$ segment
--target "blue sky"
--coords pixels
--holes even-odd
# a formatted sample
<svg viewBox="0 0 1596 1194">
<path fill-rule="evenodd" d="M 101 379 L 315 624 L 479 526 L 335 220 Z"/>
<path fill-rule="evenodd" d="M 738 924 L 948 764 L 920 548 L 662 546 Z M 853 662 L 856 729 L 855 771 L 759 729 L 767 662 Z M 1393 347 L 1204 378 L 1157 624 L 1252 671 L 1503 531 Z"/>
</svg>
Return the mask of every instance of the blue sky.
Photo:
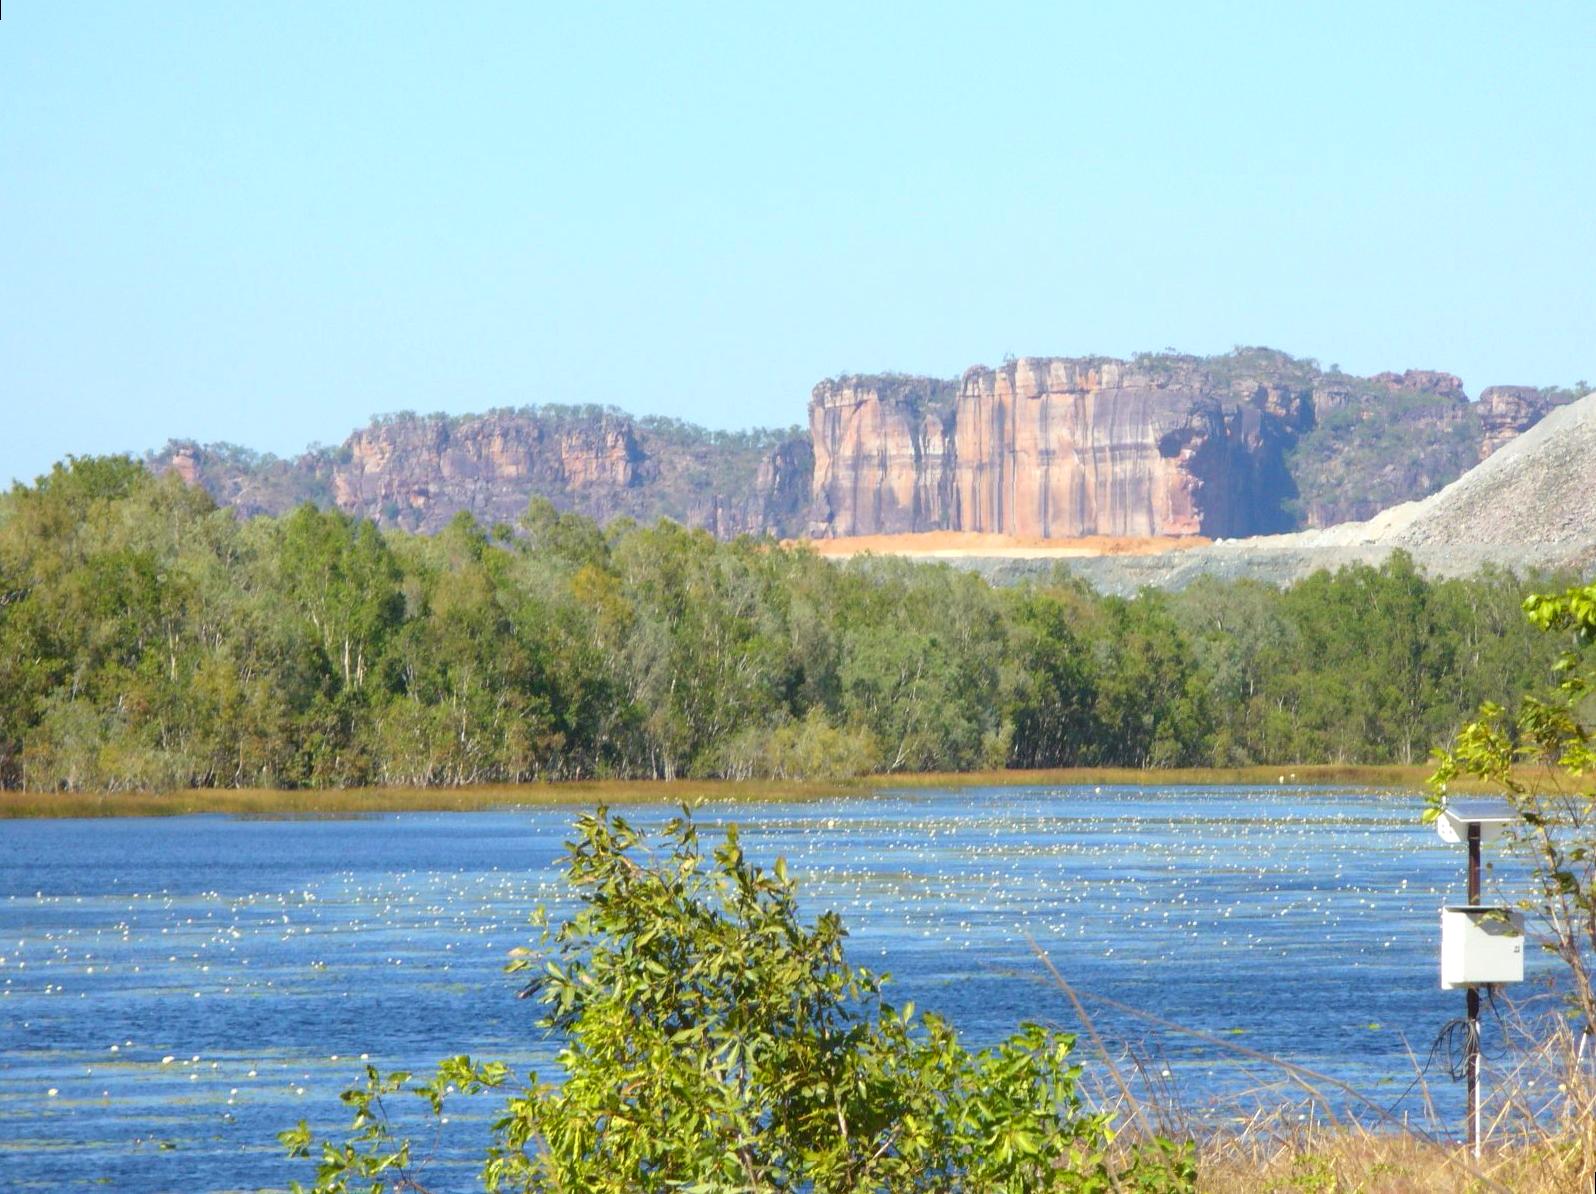
<svg viewBox="0 0 1596 1194">
<path fill-rule="evenodd" d="M 811 384 L 830 374 L 887 369 L 948 375 L 1007 354 L 1122 354 L 1168 346 L 1201 353 L 1261 342 L 1360 372 L 1423 366 L 1459 372 L 1473 393 L 1492 383 L 1561 384 L 1596 375 L 1596 89 L 1590 76 L 1596 5 L 1585 3 L 770 4 L 97 4 L 10 0 L 0 28 L 0 478 L 30 478 L 64 455 L 154 448 L 170 437 L 233 441 L 282 454 L 341 438 L 375 411 L 463 411 L 547 401 L 606 403 L 728 427 L 800 423 Z"/>
</svg>

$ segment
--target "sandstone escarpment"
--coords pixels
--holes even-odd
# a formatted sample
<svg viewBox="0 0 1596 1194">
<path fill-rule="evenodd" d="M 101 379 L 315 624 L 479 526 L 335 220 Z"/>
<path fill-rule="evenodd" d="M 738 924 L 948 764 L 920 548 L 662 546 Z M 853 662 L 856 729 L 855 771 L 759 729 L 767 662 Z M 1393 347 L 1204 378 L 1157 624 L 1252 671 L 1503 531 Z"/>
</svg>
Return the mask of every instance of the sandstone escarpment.
<svg viewBox="0 0 1596 1194">
<path fill-rule="evenodd" d="M 810 426 L 813 456 L 812 504 L 808 528 L 813 536 L 828 536 L 910 532 L 941 527 L 949 517 L 948 418 L 954 398 L 954 383 L 923 377 L 887 375 L 870 377 L 848 376 L 819 383 L 811 393 Z"/>
<path fill-rule="evenodd" d="M 434 532 L 463 509 L 485 522 L 512 522 L 525 508 L 530 494 L 558 495 L 569 508 L 618 513 L 628 506 L 628 490 L 643 482 L 649 463 L 630 420 L 603 415 L 593 420 L 527 419 L 509 413 L 457 419 L 440 416 L 383 420 L 350 436 L 332 473 L 334 503 L 343 510 L 413 530 Z"/>
<path fill-rule="evenodd" d="M 223 445 L 172 444 L 150 462 L 157 470 L 175 470 L 242 514 L 279 513 L 307 499 L 404 530 L 432 533 L 464 510 L 485 524 L 514 523 L 534 495 L 603 522 L 624 516 L 647 522 L 664 516 L 727 538 L 745 533 L 789 536 L 800 531 L 809 506 L 812 469 L 810 445 L 802 433 L 713 432 L 671 419 L 634 418 L 611 408 L 546 406 L 459 417 L 404 414 L 376 419 L 335 449 L 318 449 L 290 463 Z"/>
<path fill-rule="evenodd" d="M 1242 534 L 1271 521 L 1261 510 L 1278 509 L 1289 488 L 1272 441 L 1300 415 L 1302 396 L 1253 378 L 1217 387 L 1191 366 L 1098 359 L 1026 358 L 996 369 L 972 368 L 958 384 L 917 377 L 845 377 L 819 384 L 813 392 L 810 411 L 816 463 L 810 533 L 831 536 L 947 530 L 1048 537 Z"/>
<path fill-rule="evenodd" d="M 1478 404 L 1481 435 L 1479 457 L 1482 461 L 1510 441 L 1538 423 L 1553 410 L 1573 400 L 1573 393 L 1546 392 L 1534 387 L 1514 386 L 1491 386 L 1482 391 Z"/>
<path fill-rule="evenodd" d="M 1573 392 L 1494 386 L 1471 404 L 1457 376 L 1427 369 L 1360 377 L 1269 349 L 1242 348 L 1223 355 L 1141 354 L 1134 358 L 1025 358 L 948 379 L 902 375 L 846 376 L 819 383 L 811 395 L 808 432 L 713 432 L 668 418 L 635 418 L 611 407 L 540 406 L 460 417 L 401 415 L 376 419 L 337 448 L 319 448 L 289 461 L 233 447 L 176 442 L 148 459 L 154 469 L 176 471 L 243 515 L 280 512 L 308 500 L 409 530 L 434 532 L 463 510 L 486 523 L 515 521 L 533 495 L 599 520 L 670 518 L 726 538 L 744 533 L 836 537 L 945 530 L 1049 538 L 1197 535 L 1225 538 L 1343 524 L 1434 492 L 1574 396 Z"/>
<path fill-rule="evenodd" d="M 1258 465 L 1268 454 L 1277 419 L 1268 416 L 1269 396 L 1256 388 L 1242 396 L 1209 392 L 1192 370 L 1150 369 L 1120 361 L 1026 358 L 996 370 L 979 368 L 966 372 L 954 416 L 952 488 L 959 530 L 1051 537 L 1181 535 L 1223 536 L 1250 533 L 1260 510 L 1281 500 Z"/>
<path fill-rule="evenodd" d="M 791 535 L 808 502 L 808 444 L 768 433 L 714 433 L 666 419 L 636 419 L 609 408 L 546 407 L 476 416 L 386 419 L 356 433 L 345 444 L 331 477 L 334 501 L 342 509 L 414 531 L 435 532 L 462 509 L 486 523 L 514 521 L 535 494 L 604 523 L 623 516 L 647 522 L 662 516 L 730 538 L 741 533 Z"/>
<path fill-rule="evenodd" d="M 1129 361 L 1106 358 L 1024 358 L 995 369 L 974 367 L 957 383 L 916 376 L 842 377 L 816 386 L 809 409 L 816 464 L 810 531 L 818 537 L 942 530 L 1046 537 L 1196 535 L 1237 538 L 1368 518 L 1389 505 L 1431 494 L 1538 420 L 1557 402 L 1538 390 L 1499 386 L 1474 405 L 1457 376 L 1430 369 L 1360 377 L 1267 349 L 1239 349 L 1215 358 L 1148 353 Z"/>
</svg>

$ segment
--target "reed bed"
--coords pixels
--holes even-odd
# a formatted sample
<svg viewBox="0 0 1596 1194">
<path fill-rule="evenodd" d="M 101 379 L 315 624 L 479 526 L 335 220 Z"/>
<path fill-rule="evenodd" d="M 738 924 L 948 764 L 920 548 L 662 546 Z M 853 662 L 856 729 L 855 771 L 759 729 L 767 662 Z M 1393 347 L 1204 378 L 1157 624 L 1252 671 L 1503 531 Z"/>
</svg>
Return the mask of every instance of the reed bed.
<svg viewBox="0 0 1596 1194">
<path fill-rule="evenodd" d="M 694 804 L 707 800 L 743 802 L 806 801 L 842 795 L 840 786 L 792 781 L 644 781 L 602 780 L 552 783 L 490 784 L 450 787 L 379 787 L 320 789 L 187 789 L 163 792 L 58 792 L 0 791 L 0 818 L 75 818 L 217 814 L 241 816 L 346 817 L 408 811 L 472 811 L 531 806 L 555 807 L 651 803 Z"/>
<path fill-rule="evenodd" d="M 1342 785 L 1350 787 L 1421 790 L 1434 768 L 1428 765 L 1380 764 L 1274 764 L 1239 767 L 1131 768 L 1120 767 L 1025 770 L 1002 769 L 956 773 L 934 772 L 869 777 L 860 782 L 865 786 L 902 788 L 1040 784 L 1077 785 L 1181 785 L 1204 786 L 1252 785 Z"/>
<path fill-rule="evenodd" d="M 1078 994 L 1037 948 L 1053 984 L 1073 1008 L 1099 1064 L 1087 1094 L 1122 1126 L 1118 1142 L 1127 1152 L 1153 1136 L 1194 1143 L 1201 1194 L 1596 1194 L 1596 1043 L 1576 1033 L 1547 997 L 1500 1009 L 1497 1026 L 1504 1041 L 1488 1070 L 1480 1156 L 1458 1141 L 1460 1124 L 1440 1122 L 1431 1093 L 1435 1054 L 1423 1061 L 1413 1054 L 1410 1093 L 1416 1093 L 1423 1113 L 1397 1115 L 1383 1102 L 1326 1075 L 1109 1000 Z M 1096 1002 L 1140 1019 L 1159 1032 L 1198 1038 L 1208 1045 L 1229 1051 L 1259 1077 L 1256 1085 L 1199 1111 L 1185 1106 L 1165 1067 L 1147 1045 L 1110 1051 L 1098 1032 L 1087 1004 Z"/>
<path fill-rule="evenodd" d="M 1327 765 L 1161 769 L 1091 768 L 871 775 L 848 781 L 758 780 L 599 780 L 432 787 L 381 786 L 326 789 L 247 789 L 201 788 L 159 792 L 123 791 L 68 792 L 0 791 L 0 818 L 75 818 L 179 815 L 209 813 L 249 816 L 349 816 L 408 811 L 469 811 L 520 806 L 575 806 L 596 804 L 693 803 L 709 800 L 749 803 L 810 801 L 904 789 L 1042 785 L 1075 786 L 1197 786 L 1293 784 L 1420 790 L 1429 770 L 1420 766 Z M 1457 791 L 1473 790 L 1459 783 Z"/>
</svg>

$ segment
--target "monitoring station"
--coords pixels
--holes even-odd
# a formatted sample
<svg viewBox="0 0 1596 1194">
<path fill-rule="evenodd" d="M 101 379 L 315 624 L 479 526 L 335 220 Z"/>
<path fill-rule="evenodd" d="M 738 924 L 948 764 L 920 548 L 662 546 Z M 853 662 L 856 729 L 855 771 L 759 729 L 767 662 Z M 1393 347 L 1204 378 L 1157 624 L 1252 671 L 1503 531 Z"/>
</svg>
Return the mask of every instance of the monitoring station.
<svg viewBox="0 0 1596 1194">
<path fill-rule="evenodd" d="M 1445 906 L 1441 912 L 1441 988 L 1466 990 L 1465 1072 L 1467 1084 L 1466 1141 L 1478 1158 L 1481 1147 L 1481 1111 L 1479 1026 L 1480 988 L 1524 980 L 1524 918 L 1506 906 L 1483 905 L 1481 890 L 1481 844 L 1499 837 L 1518 817 L 1506 802 L 1498 800 L 1448 801 L 1435 822 L 1441 839 L 1450 843 L 1467 843 L 1467 904 Z"/>
</svg>

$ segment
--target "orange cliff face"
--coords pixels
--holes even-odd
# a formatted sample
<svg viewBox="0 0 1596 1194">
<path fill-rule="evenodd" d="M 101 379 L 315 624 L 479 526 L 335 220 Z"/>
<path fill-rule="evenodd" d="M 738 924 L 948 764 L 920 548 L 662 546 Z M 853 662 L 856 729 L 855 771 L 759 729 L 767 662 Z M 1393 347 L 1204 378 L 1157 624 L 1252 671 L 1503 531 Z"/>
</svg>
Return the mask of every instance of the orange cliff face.
<svg viewBox="0 0 1596 1194">
<path fill-rule="evenodd" d="M 514 523 L 535 494 L 604 523 L 623 516 L 647 522 L 663 515 L 727 539 L 741 533 L 792 533 L 808 504 L 810 475 L 807 443 L 794 439 L 740 448 L 741 458 L 728 461 L 725 450 L 695 440 L 695 428 L 655 427 L 608 409 L 549 408 L 455 417 L 406 415 L 380 420 L 352 435 L 332 459 L 328 484 L 332 503 L 341 509 L 409 530 L 436 532 L 462 509 L 484 523 Z"/>
<path fill-rule="evenodd" d="M 1167 352 L 1133 358 L 1024 358 L 948 380 L 906 375 L 844 376 L 813 387 L 808 430 L 712 431 L 669 418 L 633 418 L 612 407 L 550 405 L 451 417 L 405 414 L 378 419 L 340 445 L 285 460 L 232 446 L 175 441 L 147 459 L 156 471 L 175 471 L 242 515 L 282 512 L 308 499 L 410 531 L 437 532 L 462 510 L 486 524 L 515 522 L 535 494 L 597 520 L 669 518 L 727 539 L 745 533 L 822 538 L 950 532 L 1049 542 L 1087 538 L 1241 537 L 1365 519 L 1390 505 L 1430 494 L 1570 397 L 1570 392 L 1496 386 L 1470 404 L 1458 377 L 1429 369 L 1360 377 L 1265 348 L 1241 348 L 1210 358 Z"/>
<path fill-rule="evenodd" d="M 1132 376 L 1121 363 L 1026 359 L 998 369 L 967 372 L 956 411 L 955 432 L 959 446 L 953 483 L 961 530 L 1045 537 L 1183 535 L 1203 530 L 1195 496 L 1203 483 L 1194 473 L 1190 413 L 1185 402 L 1170 403 L 1165 392 Z"/>
<path fill-rule="evenodd" d="M 1479 457 L 1482 461 L 1536 423 L 1553 409 L 1570 401 L 1573 395 L 1561 396 L 1546 393 L 1534 387 L 1514 386 L 1491 386 L 1482 391 L 1478 404 L 1481 433 Z"/>
<path fill-rule="evenodd" d="M 813 389 L 810 407 L 811 438 L 814 454 L 810 534 L 817 537 L 909 532 L 949 527 L 948 411 L 955 396 L 953 383 L 927 378 L 895 375 L 870 378 L 847 377 L 822 382 Z"/>
<path fill-rule="evenodd" d="M 378 516 L 384 511 L 408 511 L 430 530 L 460 509 L 473 509 L 482 515 L 510 520 L 526 506 L 525 489 L 534 481 L 555 492 L 606 494 L 623 491 L 635 482 L 641 454 L 628 424 L 605 419 L 573 428 L 551 428 L 525 420 L 491 415 L 456 421 L 439 418 L 393 420 L 354 433 L 346 444 L 345 460 L 333 468 L 332 493 L 338 507 Z"/>
<path fill-rule="evenodd" d="M 956 386 L 924 378 L 843 378 L 816 386 L 810 408 L 815 464 L 810 530 L 817 537 L 889 534 L 943 530 L 1042 538 L 1232 535 L 1278 528 L 1256 525 L 1259 511 L 1278 507 L 1279 443 L 1271 430 L 1297 416 L 1299 399 L 1266 386 L 1242 382 L 1218 394 L 1193 369 L 1149 368 L 1109 359 L 1025 358 L 996 369 L 972 368 Z"/>
</svg>

